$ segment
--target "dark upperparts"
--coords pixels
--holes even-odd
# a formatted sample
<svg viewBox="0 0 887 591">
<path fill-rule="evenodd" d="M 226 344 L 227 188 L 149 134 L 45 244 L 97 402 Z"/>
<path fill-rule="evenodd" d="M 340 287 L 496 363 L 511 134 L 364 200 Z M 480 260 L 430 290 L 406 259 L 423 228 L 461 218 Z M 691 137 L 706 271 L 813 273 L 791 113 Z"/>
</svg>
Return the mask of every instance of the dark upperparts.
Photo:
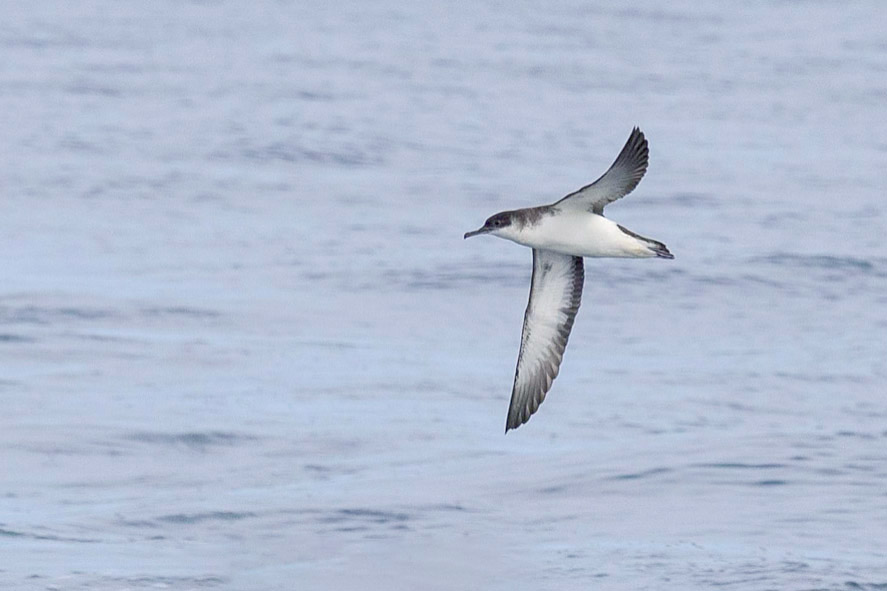
<svg viewBox="0 0 887 591">
<path fill-rule="evenodd" d="M 510 219 L 510 223 L 516 224 L 522 227 L 536 224 L 544 215 L 552 213 L 552 207 L 547 206 L 541 206 L 521 209 L 503 212 L 496 216 L 507 215 Z"/>
</svg>

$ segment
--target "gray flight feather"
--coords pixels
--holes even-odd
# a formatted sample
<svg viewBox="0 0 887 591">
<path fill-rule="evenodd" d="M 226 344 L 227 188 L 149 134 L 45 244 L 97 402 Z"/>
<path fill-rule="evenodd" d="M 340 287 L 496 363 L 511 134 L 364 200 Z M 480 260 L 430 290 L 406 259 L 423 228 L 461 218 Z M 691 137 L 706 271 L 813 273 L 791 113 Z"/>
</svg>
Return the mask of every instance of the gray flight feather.
<svg viewBox="0 0 887 591">
<path fill-rule="evenodd" d="M 562 208 L 580 208 L 601 215 L 606 205 L 621 198 L 631 192 L 638 184 L 647 170 L 649 151 L 646 138 L 639 128 L 635 127 L 622 150 L 612 165 L 599 179 L 564 197 L 553 205 Z"/>
<path fill-rule="evenodd" d="M 529 301 L 525 313 L 520 352 L 516 368 L 513 388 L 506 426 L 506 432 L 525 423 L 541 404 L 557 375 L 580 302 L 584 281 L 583 258 L 540 249 L 533 249 L 533 270 Z"/>
</svg>

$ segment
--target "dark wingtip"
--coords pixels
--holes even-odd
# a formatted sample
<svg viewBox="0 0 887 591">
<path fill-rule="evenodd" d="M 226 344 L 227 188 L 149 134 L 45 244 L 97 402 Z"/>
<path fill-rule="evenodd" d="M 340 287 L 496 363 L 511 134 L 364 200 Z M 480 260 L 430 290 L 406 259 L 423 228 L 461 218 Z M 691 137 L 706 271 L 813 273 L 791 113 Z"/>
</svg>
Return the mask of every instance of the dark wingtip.
<svg viewBox="0 0 887 591">
<path fill-rule="evenodd" d="M 509 430 L 513 430 L 518 428 L 525 424 L 531 419 L 532 413 L 530 413 L 525 416 L 518 414 L 513 416 L 510 408 L 506 423 L 505 432 L 507 434 Z"/>
<path fill-rule="evenodd" d="M 510 409 L 509 414 L 506 421 L 505 431 L 506 435 L 510 430 L 516 429 L 527 421 L 521 421 L 519 416 L 512 416 Z"/>
</svg>

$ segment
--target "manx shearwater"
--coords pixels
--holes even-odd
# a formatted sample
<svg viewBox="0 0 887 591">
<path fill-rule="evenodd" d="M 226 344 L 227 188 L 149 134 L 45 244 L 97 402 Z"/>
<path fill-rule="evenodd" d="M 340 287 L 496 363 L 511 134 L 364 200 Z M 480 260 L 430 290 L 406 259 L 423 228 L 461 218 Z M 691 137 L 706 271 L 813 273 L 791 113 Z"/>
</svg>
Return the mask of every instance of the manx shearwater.
<svg viewBox="0 0 887 591">
<path fill-rule="evenodd" d="M 610 168 L 596 181 L 564 197 L 553 204 L 501 212 L 489 217 L 481 228 L 465 234 L 464 238 L 487 233 L 533 248 L 533 269 L 529 300 L 525 313 L 521 342 L 506 425 L 506 432 L 527 422 L 543 401 L 557 375 L 580 302 L 584 281 L 583 257 L 674 258 L 664 244 L 637 234 L 603 216 L 604 206 L 632 192 L 644 175 L 648 165 L 648 145 L 644 134 L 635 127 L 622 150 Z"/>
</svg>

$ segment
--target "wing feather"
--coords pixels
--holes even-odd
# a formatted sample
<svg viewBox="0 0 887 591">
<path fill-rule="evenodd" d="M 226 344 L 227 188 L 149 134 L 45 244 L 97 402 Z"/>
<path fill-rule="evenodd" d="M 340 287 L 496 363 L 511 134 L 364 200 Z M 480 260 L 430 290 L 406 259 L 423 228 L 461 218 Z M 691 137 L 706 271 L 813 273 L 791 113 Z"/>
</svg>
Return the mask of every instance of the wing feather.
<svg viewBox="0 0 887 591">
<path fill-rule="evenodd" d="M 560 207 L 582 209 L 601 215 L 605 205 L 617 200 L 631 192 L 638 184 L 647 170 L 649 153 L 648 144 L 644 135 L 639 128 L 635 127 L 622 150 L 612 165 L 599 179 L 564 197 L 554 204 Z"/>
<path fill-rule="evenodd" d="M 541 404 L 557 375 L 580 302 L 584 281 L 583 257 L 566 255 L 542 249 L 533 249 L 533 271 L 529 301 L 525 312 L 520 353 L 516 368 L 513 388 L 506 426 L 506 432 L 525 423 Z"/>
</svg>

